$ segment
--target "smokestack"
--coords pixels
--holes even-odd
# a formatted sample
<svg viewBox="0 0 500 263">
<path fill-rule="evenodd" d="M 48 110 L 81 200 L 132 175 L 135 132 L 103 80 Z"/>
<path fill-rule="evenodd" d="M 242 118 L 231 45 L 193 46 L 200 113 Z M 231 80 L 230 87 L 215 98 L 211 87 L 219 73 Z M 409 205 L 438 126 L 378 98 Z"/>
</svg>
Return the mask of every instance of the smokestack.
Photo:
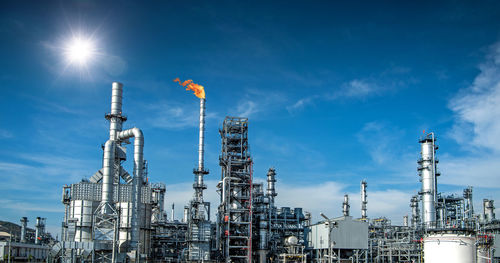
<svg viewBox="0 0 500 263">
<path fill-rule="evenodd" d="M 348 194 L 346 194 L 344 195 L 343 208 L 343 215 L 345 216 L 349 216 L 349 207 L 350 209 Z"/>
<path fill-rule="evenodd" d="M 175 205 L 176 204 L 172 203 L 171 212 L 171 220 L 173 223 L 174 219 L 174 209 Z"/>
<path fill-rule="evenodd" d="M 198 150 L 199 154 L 198 167 L 198 171 L 204 171 L 204 142 L 205 122 L 205 99 L 203 98 L 201 99 L 200 100 L 200 106 L 199 127 L 199 145 Z M 201 176 L 201 185 L 203 182 L 203 176 Z"/>
<path fill-rule="evenodd" d="M 361 183 L 361 217 L 364 221 L 367 217 L 367 195 L 366 191 L 367 187 L 367 183 L 364 179 Z"/>
<path fill-rule="evenodd" d="M 421 159 L 418 160 L 418 170 L 421 177 L 422 187 L 421 192 L 418 193 L 422 195 L 423 224 L 424 222 L 425 227 L 430 228 L 436 223 L 436 212 L 437 190 L 437 176 L 440 175 L 436 173 L 436 161 L 435 154 L 437 148 L 435 144 L 435 137 L 434 133 L 429 133 L 424 138 L 419 141 L 421 145 Z"/>
<path fill-rule="evenodd" d="M 111 112 L 105 116 L 110 122 L 110 140 L 116 140 L 117 133 L 122 130 L 122 124 L 126 119 L 126 117 L 122 116 L 122 108 L 123 88 L 123 84 L 118 82 L 113 82 L 112 85 L 111 108 Z"/>
<path fill-rule="evenodd" d="M 27 217 L 22 217 L 20 221 L 21 223 L 21 241 L 22 243 L 26 243 L 26 234 L 27 224 L 28 220 Z"/>
</svg>

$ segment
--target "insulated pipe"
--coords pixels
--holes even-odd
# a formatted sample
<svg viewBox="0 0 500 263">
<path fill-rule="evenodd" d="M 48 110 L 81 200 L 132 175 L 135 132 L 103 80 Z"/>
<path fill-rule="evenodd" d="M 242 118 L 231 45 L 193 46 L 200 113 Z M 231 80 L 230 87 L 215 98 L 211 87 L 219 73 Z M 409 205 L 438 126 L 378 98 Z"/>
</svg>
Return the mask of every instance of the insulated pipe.
<svg viewBox="0 0 500 263">
<path fill-rule="evenodd" d="M 112 213 L 111 207 L 113 203 L 113 180 L 115 172 L 114 166 L 116 145 L 115 141 L 110 139 L 106 142 L 104 151 L 103 162 L 103 167 L 102 190 L 102 197 L 101 204 L 102 210 L 101 210 L 103 214 L 108 214 Z"/>
<path fill-rule="evenodd" d="M 131 228 L 131 237 L 132 247 L 136 247 L 139 241 L 140 229 L 138 219 L 138 215 L 140 214 L 141 202 L 141 188 L 143 184 L 143 180 L 144 160 L 143 155 L 144 139 L 142 131 L 138 128 L 133 128 L 117 133 L 118 140 L 125 140 L 134 137 L 134 162 L 132 188 L 132 205 Z"/>
<path fill-rule="evenodd" d="M 123 84 L 117 82 L 112 82 L 111 110 L 110 114 L 106 117 L 110 119 L 110 140 L 116 140 L 117 133 L 122 130 L 122 123 L 124 119 L 122 116 L 122 106 L 123 88 Z"/>
<path fill-rule="evenodd" d="M 366 219 L 367 217 L 367 195 L 366 191 L 367 187 L 367 183 L 364 179 L 361 183 L 361 217 L 362 219 Z"/>
</svg>

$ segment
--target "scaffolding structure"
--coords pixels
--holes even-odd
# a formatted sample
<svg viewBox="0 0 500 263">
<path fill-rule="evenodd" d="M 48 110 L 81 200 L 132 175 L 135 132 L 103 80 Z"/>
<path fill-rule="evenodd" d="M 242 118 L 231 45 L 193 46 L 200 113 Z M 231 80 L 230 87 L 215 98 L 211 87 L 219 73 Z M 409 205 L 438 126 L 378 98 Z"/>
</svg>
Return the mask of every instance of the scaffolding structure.
<svg viewBox="0 0 500 263">
<path fill-rule="evenodd" d="M 252 262 L 252 160 L 250 156 L 248 140 L 248 119 L 237 117 L 226 117 L 223 123 L 223 127 L 220 131 L 222 142 L 222 149 L 220 157 L 220 165 L 222 169 L 221 178 L 221 183 L 217 186 L 220 193 L 221 201 L 218 211 L 219 222 L 218 226 L 219 240 L 218 248 L 221 252 L 222 259 L 226 262 Z"/>
</svg>

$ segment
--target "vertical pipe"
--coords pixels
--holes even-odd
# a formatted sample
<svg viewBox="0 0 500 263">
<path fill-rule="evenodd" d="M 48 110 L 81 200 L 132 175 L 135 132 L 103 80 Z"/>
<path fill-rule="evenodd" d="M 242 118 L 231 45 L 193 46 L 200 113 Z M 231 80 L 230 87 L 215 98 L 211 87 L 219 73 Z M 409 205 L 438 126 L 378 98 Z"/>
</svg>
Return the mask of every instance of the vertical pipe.
<svg viewBox="0 0 500 263">
<path fill-rule="evenodd" d="M 199 146 L 198 150 L 199 154 L 198 167 L 198 171 L 204 171 L 204 142 L 205 122 L 205 99 L 203 98 L 201 99 L 200 100 L 200 106 L 199 127 Z M 203 175 L 201 175 L 201 182 L 203 182 Z"/>
<path fill-rule="evenodd" d="M 189 207 L 187 206 L 184 207 L 183 216 L 183 222 L 186 223 L 188 222 L 189 211 Z"/>
<path fill-rule="evenodd" d="M 367 195 L 366 191 L 367 187 L 367 183 L 364 179 L 361 183 L 361 217 L 362 219 L 366 219 L 367 217 Z"/>
<path fill-rule="evenodd" d="M 106 142 L 104 151 L 103 162 L 103 167 L 102 190 L 102 194 L 101 205 L 103 214 L 108 214 L 112 213 L 111 207 L 113 203 L 113 188 L 114 170 L 115 152 L 116 146 L 115 141 L 110 139 Z"/>
<path fill-rule="evenodd" d="M 106 117 L 110 119 L 110 140 L 116 140 L 117 133 L 122 130 L 122 124 L 123 120 L 122 113 L 122 106 L 123 88 L 123 84 L 117 82 L 112 82 L 111 110 L 110 114 Z"/>
<path fill-rule="evenodd" d="M 405 215 L 403 218 L 403 225 L 404 227 L 408 227 L 408 215 Z"/>
<path fill-rule="evenodd" d="M 142 131 L 138 128 L 133 128 L 119 132 L 117 135 L 118 140 L 123 140 L 134 137 L 134 165 L 133 170 L 132 193 L 132 205 L 131 228 L 131 239 L 132 247 L 136 247 L 139 241 L 140 229 L 140 223 L 138 219 L 141 210 L 142 202 L 141 198 L 142 194 L 141 192 L 143 183 L 144 161 L 143 151 L 144 145 L 144 137 Z"/>
</svg>

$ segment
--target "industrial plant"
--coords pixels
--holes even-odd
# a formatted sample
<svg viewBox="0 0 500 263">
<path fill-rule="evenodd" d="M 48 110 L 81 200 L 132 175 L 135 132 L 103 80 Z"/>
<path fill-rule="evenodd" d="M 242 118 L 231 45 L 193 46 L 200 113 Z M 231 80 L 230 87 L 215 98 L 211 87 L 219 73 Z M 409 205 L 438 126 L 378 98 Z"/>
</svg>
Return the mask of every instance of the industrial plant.
<svg viewBox="0 0 500 263">
<path fill-rule="evenodd" d="M 255 182 L 249 136 L 251 123 L 246 116 L 225 117 L 219 129 L 221 139 L 219 161 L 221 171 L 215 191 L 220 195 L 220 203 L 212 204 L 204 200 L 204 191 L 208 189 L 203 179 L 209 172 L 205 167 L 205 119 L 207 107 L 204 88 L 190 80 L 183 82 L 176 80 L 179 84 L 194 92 L 199 101 L 199 128 L 198 165 L 194 169 L 193 198 L 185 202 L 182 220 L 174 219 L 174 206 L 168 218 L 165 203 L 169 201 L 166 192 L 169 182 L 151 182 L 148 178 L 148 164 L 143 149 L 147 139 L 139 127 L 123 128 L 127 119 L 122 110 L 123 84 L 116 82 L 112 83 L 110 112 L 105 115 L 109 123 L 109 138 L 103 146 L 102 165 L 90 178 L 62 186 L 63 214 L 60 240 L 45 238 L 43 219 L 37 217 L 34 238 L 26 229 L 27 218 L 21 219 L 22 227 L 19 240 L 0 241 L 0 255 L 3 261 L 28 262 L 27 257 L 17 254 L 12 250 L 31 249 L 41 250 L 28 261 L 69 263 L 84 262 L 223 262 L 229 263 L 300 262 L 328 263 L 337 262 L 404 262 L 408 263 L 467 262 L 500 262 L 500 221 L 495 217 L 493 200 L 483 199 L 483 208 L 473 208 L 473 187 L 466 187 L 460 197 L 439 192 L 439 175 L 436 138 L 434 133 L 425 133 L 420 140 L 420 158 L 415 162 L 422 188 L 407 202 L 412 216 L 404 216 L 403 225 L 393 225 L 387 217 L 370 218 L 369 181 L 360 181 L 361 218 L 351 216 L 352 205 L 347 194 L 337 215 L 321 215 L 321 221 L 313 222 L 307 207 L 277 207 L 279 196 L 275 186 L 279 177 L 279 167 L 269 167 L 265 182 Z M 133 162 L 133 171 L 128 171 L 123 167 L 126 161 Z M 127 153 L 126 144 L 133 144 L 133 153 Z M 215 218 L 211 218 L 211 209 L 217 212 Z"/>
</svg>

